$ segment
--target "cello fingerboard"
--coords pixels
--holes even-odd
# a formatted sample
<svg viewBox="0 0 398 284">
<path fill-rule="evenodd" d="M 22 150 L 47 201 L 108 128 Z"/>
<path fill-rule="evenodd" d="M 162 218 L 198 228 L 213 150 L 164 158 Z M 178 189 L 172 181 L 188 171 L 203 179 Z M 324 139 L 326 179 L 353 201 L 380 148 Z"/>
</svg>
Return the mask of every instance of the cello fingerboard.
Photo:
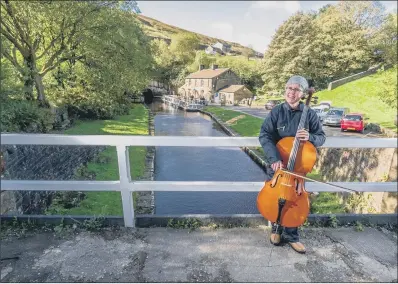
<svg viewBox="0 0 398 284">
<path fill-rule="evenodd" d="M 293 171 L 294 169 L 296 159 L 297 155 L 300 145 L 300 141 L 296 136 L 293 143 L 293 147 L 290 153 L 288 163 L 287 168 L 289 171 Z M 298 127 L 298 130 L 304 128 L 308 112 L 309 107 L 306 105 L 304 105 L 303 113 L 302 113 Z"/>
</svg>

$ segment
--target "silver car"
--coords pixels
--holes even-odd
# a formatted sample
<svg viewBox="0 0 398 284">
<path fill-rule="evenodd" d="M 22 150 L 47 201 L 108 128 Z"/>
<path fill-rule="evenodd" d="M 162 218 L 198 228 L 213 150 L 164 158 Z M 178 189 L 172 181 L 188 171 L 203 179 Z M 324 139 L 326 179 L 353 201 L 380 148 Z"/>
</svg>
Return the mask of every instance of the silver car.
<svg viewBox="0 0 398 284">
<path fill-rule="evenodd" d="M 314 107 L 313 110 L 315 111 L 321 122 L 323 122 L 328 111 L 328 109 Z"/>
<path fill-rule="evenodd" d="M 323 125 L 336 126 L 341 126 L 341 120 L 348 112 L 349 114 L 349 109 L 347 108 L 330 108 L 323 121 Z"/>
</svg>

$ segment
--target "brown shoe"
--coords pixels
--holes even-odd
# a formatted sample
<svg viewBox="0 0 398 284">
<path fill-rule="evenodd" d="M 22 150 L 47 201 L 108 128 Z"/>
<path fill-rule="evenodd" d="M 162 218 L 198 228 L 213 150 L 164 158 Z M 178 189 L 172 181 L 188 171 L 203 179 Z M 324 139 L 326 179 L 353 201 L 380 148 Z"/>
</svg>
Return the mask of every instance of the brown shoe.
<svg viewBox="0 0 398 284">
<path fill-rule="evenodd" d="M 272 233 L 270 238 L 270 242 L 274 245 L 279 245 L 281 241 L 281 237 L 280 234 L 278 234 Z"/>
<path fill-rule="evenodd" d="M 289 244 L 296 252 L 304 254 L 306 252 L 305 248 L 303 244 L 299 242 L 290 242 Z"/>
</svg>

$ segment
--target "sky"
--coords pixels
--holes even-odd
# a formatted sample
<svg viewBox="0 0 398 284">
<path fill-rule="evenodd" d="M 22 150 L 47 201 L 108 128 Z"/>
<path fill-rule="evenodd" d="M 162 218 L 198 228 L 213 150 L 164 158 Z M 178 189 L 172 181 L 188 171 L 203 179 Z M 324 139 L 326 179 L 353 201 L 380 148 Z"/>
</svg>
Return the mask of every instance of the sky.
<svg viewBox="0 0 398 284">
<path fill-rule="evenodd" d="M 292 15 L 299 10 L 304 11 L 317 10 L 327 4 L 332 3 L 336 3 L 336 1 L 137 1 L 139 7 L 143 15 L 150 17 L 165 23 L 194 32 L 213 37 L 225 40 L 239 43 L 245 46 L 251 45 L 255 50 L 263 53 L 271 41 L 273 35 L 280 25 Z M 397 11 L 397 5 L 396 1 L 379 1 L 385 6 L 387 11 Z"/>
</svg>

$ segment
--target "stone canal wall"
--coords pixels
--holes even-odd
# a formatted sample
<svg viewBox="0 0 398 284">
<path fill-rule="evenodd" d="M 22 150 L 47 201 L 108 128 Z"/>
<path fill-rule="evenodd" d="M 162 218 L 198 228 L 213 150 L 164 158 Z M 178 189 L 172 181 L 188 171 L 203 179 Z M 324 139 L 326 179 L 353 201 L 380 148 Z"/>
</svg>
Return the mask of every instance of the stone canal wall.
<svg viewBox="0 0 398 284">
<path fill-rule="evenodd" d="M 137 195 L 135 207 L 135 214 L 154 214 L 155 208 L 155 199 L 153 190 L 152 192 L 145 191 L 147 192 L 137 192 Z M 155 160 L 156 154 L 156 148 L 151 146 L 146 148 L 146 152 L 145 171 L 143 176 L 140 180 L 150 181 L 154 181 Z M 145 105 L 148 111 L 148 131 L 150 136 L 155 136 L 154 119 L 154 115 L 150 109 Z"/>
</svg>

